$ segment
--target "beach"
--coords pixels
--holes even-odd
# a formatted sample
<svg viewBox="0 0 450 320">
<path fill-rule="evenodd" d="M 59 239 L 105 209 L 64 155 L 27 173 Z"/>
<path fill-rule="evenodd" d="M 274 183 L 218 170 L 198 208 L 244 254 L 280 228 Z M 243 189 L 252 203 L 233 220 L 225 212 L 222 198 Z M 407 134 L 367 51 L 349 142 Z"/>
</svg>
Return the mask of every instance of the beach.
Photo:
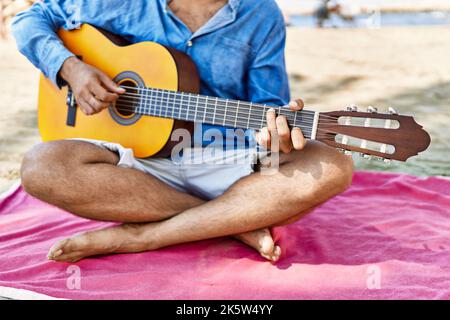
<svg viewBox="0 0 450 320">
<path fill-rule="evenodd" d="M 432 145 L 429 150 L 405 164 L 397 163 L 390 166 L 377 161 L 363 161 L 355 156 L 358 168 L 412 173 L 419 175 L 450 175 L 450 166 L 447 157 L 450 150 L 449 142 L 450 98 L 450 28 L 446 25 L 432 27 L 395 27 L 376 29 L 332 29 L 288 28 L 286 59 L 291 82 L 292 97 L 299 97 L 305 100 L 307 108 L 322 111 L 344 109 L 346 105 L 355 104 L 365 107 L 371 105 L 378 108 L 380 112 L 385 111 L 390 106 L 395 107 L 401 113 L 414 116 L 432 134 Z M 0 191 L 4 191 L 18 179 L 20 163 L 24 153 L 34 144 L 40 141 L 37 126 L 37 116 L 36 107 L 39 74 L 33 66 L 17 52 L 14 41 L 10 40 L 0 41 L 0 71 L 2 78 L 0 87 Z"/>
</svg>

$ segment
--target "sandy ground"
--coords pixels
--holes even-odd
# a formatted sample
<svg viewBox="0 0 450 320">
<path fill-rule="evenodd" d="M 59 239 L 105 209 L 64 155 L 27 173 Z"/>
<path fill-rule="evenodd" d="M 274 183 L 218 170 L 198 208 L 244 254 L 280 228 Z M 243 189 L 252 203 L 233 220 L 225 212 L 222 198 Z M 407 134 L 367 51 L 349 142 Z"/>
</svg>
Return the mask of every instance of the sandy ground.
<svg viewBox="0 0 450 320">
<path fill-rule="evenodd" d="M 324 30 L 290 28 L 288 32 L 287 59 L 293 97 L 303 97 L 308 107 L 323 110 L 343 109 L 346 105 L 354 103 L 363 106 L 373 105 L 384 111 L 389 106 L 396 106 L 402 113 L 413 114 L 433 134 L 433 145 L 430 151 L 416 158 L 407 164 L 398 164 L 388 167 L 375 161 L 369 162 L 357 161 L 359 168 L 365 168 L 407 172 L 418 174 L 432 174 L 449 175 L 450 169 L 447 157 L 449 153 L 450 85 L 450 27 L 401 27 L 373 30 L 366 29 Z M 0 107 L 2 111 L 0 115 L 0 191 L 7 189 L 19 176 L 18 172 L 22 156 L 33 144 L 39 141 L 36 117 L 36 108 L 38 73 L 22 56 L 17 53 L 13 40 L 0 43 Z"/>
</svg>

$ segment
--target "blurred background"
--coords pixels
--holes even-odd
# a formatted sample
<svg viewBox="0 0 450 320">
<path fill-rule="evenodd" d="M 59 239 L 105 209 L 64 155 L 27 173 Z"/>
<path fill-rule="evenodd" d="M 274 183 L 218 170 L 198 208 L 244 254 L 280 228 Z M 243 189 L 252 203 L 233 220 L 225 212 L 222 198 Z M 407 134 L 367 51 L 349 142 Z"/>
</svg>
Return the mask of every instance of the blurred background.
<svg viewBox="0 0 450 320">
<path fill-rule="evenodd" d="M 450 176 L 450 0 L 284 0 L 277 0 L 285 16 L 288 32 L 286 55 L 291 85 L 292 96 L 303 98 L 308 108 L 323 111 L 344 109 L 349 105 L 356 104 L 362 109 L 373 106 L 383 113 L 391 106 L 402 114 L 411 115 L 432 135 L 432 144 L 429 150 L 405 163 L 386 164 L 376 160 L 368 161 L 354 155 L 358 170 L 378 170 L 408 173 L 418 175 L 435 175 Z M 34 1 L 20 0 L 0 0 L 0 109 L 0 192 L 5 190 L 19 178 L 19 169 L 22 156 L 32 145 L 39 142 L 36 107 L 38 84 L 38 73 L 30 63 L 17 52 L 15 44 L 8 31 L 11 16 L 30 5 Z"/>
</svg>

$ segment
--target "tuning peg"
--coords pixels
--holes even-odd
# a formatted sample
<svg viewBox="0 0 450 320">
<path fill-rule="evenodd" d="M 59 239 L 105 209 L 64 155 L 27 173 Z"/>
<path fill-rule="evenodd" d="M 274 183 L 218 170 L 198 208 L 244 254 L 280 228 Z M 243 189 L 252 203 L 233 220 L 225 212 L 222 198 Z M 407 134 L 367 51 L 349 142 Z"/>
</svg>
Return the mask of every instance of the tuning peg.
<svg viewBox="0 0 450 320">
<path fill-rule="evenodd" d="M 398 115 L 398 113 L 394 108 L 390 107 L 388 109 L 388 113 L 392 115 Z"/>
<path fill-rule="evenodd" d="M 372 113 L 377 113 L 378 111 L 378 109 L 371 106 L 369 106 L 367 110 L 367 112 Z"/>
<path fill-rule="evenodd" d="M 384 163 L 389 164 L 393 163 L 392 162 L 392 160 L 385 158 L 383 159 Z"/>
<path fill-rule="evenodd" d="M 346 109 L 347 111 L 356 112 L 358 111 L 358 107 L 355 105 L 349 105 L 351 106 L 347 106 Z"/>
</svg>

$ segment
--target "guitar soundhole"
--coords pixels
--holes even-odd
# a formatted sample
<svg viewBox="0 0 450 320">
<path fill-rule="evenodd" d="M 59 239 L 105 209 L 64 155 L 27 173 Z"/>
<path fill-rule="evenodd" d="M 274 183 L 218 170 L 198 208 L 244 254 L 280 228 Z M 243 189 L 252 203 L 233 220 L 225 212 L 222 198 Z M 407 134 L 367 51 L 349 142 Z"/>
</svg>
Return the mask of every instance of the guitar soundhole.
<svg viewBox="0 0 450 320">
<path fill-rule="evenodd" d="M 118 84 L 123 87 L 127 90 L 125 94 L 119 97 L 119 98 L 115 105 L 115 109 L 116 109 L 118 114 L 124 117 L 129 117 L 134 114 L 136 109 L 139 105 L 139 99 L 137 98 L 138 94 L 135 83 L 129 80 L 126 80 Z"/>
<path fill-rule="evenodd" d="M 139 96 L 139 87 L 144 88 L 145 84 L 141 77 L 135 73 L 130 71 L 125 71 L 116 76 L 113 80 L 121 86 L 125 88 L 126 92 L 120 96 L 116 103 L 109 108 L 109 112 L 111 116 L 118 124 L 126 126 L 135 124 L 141 117 L 139 110 L 141 100 Z"/>
</svg>

